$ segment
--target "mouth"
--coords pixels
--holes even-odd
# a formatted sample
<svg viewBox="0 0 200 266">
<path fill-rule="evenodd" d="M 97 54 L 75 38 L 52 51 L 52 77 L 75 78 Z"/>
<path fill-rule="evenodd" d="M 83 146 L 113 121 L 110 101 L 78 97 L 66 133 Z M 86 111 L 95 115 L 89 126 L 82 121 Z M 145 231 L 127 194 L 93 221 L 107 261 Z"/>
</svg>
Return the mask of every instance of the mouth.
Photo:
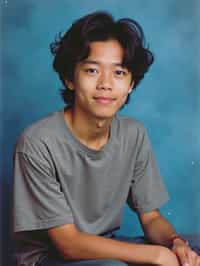
<svg viewBox="0 0 200 266">
<path fill-rule="evenodd" d="M 94 100 L 98 103 L 103 104 L 109 104 L 113 102 L 114 100 L 115 102 L 115 98 L 111 97 L 96 96 L 95 98 L 94 96 Z"/>
</svg>

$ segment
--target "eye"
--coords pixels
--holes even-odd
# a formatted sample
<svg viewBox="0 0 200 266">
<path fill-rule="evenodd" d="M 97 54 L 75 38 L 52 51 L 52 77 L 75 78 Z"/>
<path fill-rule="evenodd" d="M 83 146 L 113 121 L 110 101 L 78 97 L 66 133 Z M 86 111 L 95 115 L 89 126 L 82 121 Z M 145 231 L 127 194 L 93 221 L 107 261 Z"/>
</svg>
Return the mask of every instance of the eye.
<svg viewBox="0 0 200 266">
<path fill-rule="evenodd" d="M 98 70 L 94 68 L 87 68 L 85 71 L 90 74 L 94 74 L 98 73 Z"/>
<path fill-rule="evenodd" d="M 115 73 L 117 76 L 124 76 L 128 73 L 126 71 L 122 70 L 116 70 Z"/>
</svg>

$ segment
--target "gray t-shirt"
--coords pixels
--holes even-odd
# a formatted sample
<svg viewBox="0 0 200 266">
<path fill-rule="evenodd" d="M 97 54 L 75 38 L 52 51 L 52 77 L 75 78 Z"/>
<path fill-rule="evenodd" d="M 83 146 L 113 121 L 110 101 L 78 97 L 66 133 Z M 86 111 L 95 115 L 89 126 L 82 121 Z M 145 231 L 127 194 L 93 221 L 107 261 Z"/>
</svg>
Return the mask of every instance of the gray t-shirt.
<svg viewBox="0 0 200 266">
<path fill-rule="evenodd" d="M 55 250 L 47 235 L 47 228 L 73 223 L 77 226 L 80 231 L 99 235 L 114 229 L 120 227 L 123 206 L 127 202 L 134 211 L 142 213 L 158 208 L 169 199 L 157 168 L 147 134 L 142 124 L 135 119 L 116 115 L 112 120 L 109 142 L 99 151 L 93 150 L 80 143 L 74 136 L 65 123 L 63 110 L 52 114 L 36 123 L 24 131 L 16 145 L 14 165 L 14 199 L 13 203 L 14 229 L 16 240 L 16 253 L 19 265 L 33 265 L 38 258 Z"/>
</svg>

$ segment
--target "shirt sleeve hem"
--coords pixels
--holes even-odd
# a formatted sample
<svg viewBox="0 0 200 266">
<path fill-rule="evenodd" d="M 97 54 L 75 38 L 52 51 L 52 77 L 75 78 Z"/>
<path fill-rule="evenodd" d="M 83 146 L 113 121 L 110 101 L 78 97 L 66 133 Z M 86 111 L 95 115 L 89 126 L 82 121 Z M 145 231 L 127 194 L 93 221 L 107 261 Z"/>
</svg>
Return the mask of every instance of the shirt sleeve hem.
<svg viewBox="0 0 200 266">
<path fill-rule="evenodd" d="M 157 201 L 155 202 L 149 203 L 151 204 L 147 204 L 143 207 L 140 207 L 136 208 L 136 212 L 140 214 L 141 214 L 152 211 L 153 210 L 158 209 L 168 201 L 170 200 L 168 199 L 170 199 L 168 195 L 166 197 L 159 202 L 159 205 Z"/>
<path fill-rule="evenodd" d="M 30 224 L 31 223 L 24 225 L 16 225 L 14 229 L 14 232 L 26 231 L 39 230 L 48 229 L 52 227 L 60 226 L 66 224 L 73 224 L 74 222 L 74 221 L 73 217 L 66 216 L 66 217 L 59 218 L 57 217 L 53 219 L 43 220 L 39 220 L 34 223 Z"/>
</svg>

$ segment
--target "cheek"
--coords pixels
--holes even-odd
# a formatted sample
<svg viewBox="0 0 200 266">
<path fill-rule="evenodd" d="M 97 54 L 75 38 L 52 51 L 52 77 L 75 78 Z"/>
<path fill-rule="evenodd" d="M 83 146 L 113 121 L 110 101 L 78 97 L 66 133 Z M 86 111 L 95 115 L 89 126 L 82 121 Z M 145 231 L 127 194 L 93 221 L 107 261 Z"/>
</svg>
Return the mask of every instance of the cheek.
<svg viewBox="0 0 200 266">
<path fill-rule="evenodd" d="M 115 87 L 119 89 L 117 89 L 121 94 L 126 95 L 127 95 L 129 91 L 131 88 L 131 81 L 130 79 L 126 79 L 124 80 L 117 80 L 115 84 Z"/>
<path fill-rule="evenodd" d="M 77 83 L 78 83 L 77 86 L 79 89 L 80 90 L 85 93 L 90 92 L 90 90 L 94 88 L 94 81 L 92 79 L 84 78 L 80 78 Z"/>
<path fill-rule="evenodd" d="M 123 98 L 128 96 L 130 88 L 131 87 L 126 84 L 126 86 L 117 87 L 119 88 L 117 90 L 118 96 Z"/>
<path fill-rule="evenodd" d="M 83 84 L 83 82 L 80 82 L 79 85 L 78 83 L 75 91 L 75 94 L 78 100 L 79 98 L 79 101 L 87 101 L 88 98 L 90 98 L 92 93 L 90 89 L 91 85 L 90 83 L 86 82 Z"/>
<path fill-rule="evenodd" d="M 127 90 L 122 89 L 118 95 L 118 96 L 120 100 L 120 104 L 123 104 L 126 100 L 129 94 L 129 90 L 130 88 L 125 89 Z"/>
</svg>

